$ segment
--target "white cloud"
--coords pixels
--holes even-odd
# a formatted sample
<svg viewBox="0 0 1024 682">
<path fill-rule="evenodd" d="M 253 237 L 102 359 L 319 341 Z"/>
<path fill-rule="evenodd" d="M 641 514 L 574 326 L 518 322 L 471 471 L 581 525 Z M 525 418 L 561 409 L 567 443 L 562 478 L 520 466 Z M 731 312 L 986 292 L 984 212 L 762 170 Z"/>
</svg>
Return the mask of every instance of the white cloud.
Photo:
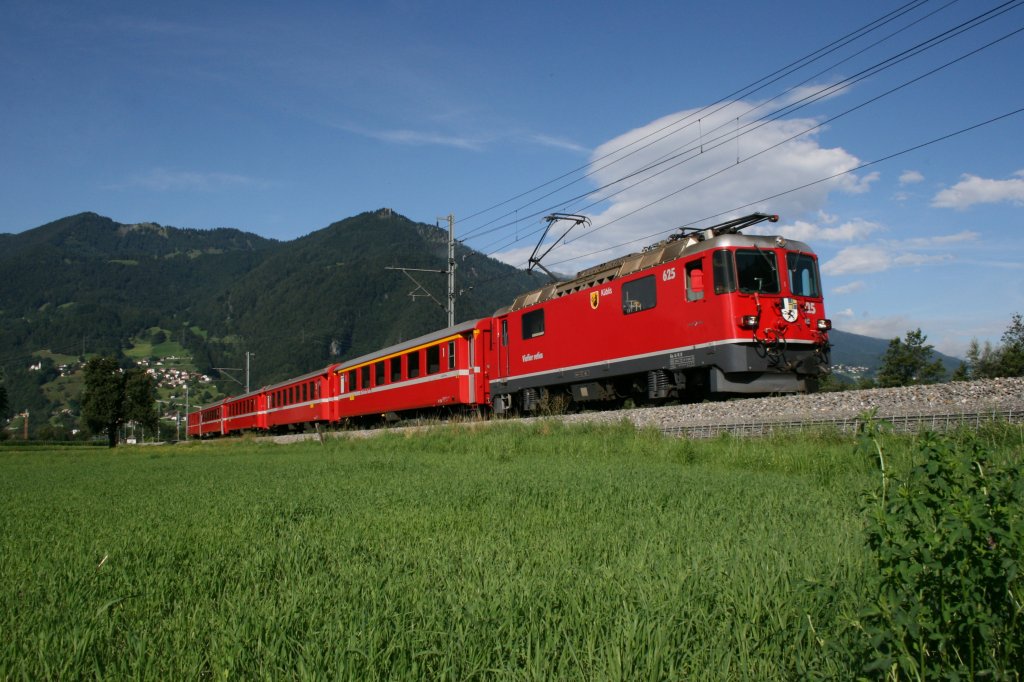
<svg viewBox="0 0 1024 682">
<path fill-rule="evenodd" d="M 875 232 L 884 229 L 880 224 L 860 219 L 853 219 L 835 227 L 824 227 L 804 221 L 798 221 L 787 227 L 760 231 L 764 233 L 780 233 L 789 238 L 811 243 L 824 242 L 849 242 L 862 239 Z"/>
<path fill-rule="evenodd" d="M 953 244 L 976 241 L 980 238 L 980 234 L 971 230 L 966 230 L 954 234 L 904 240 L 891 243 L 902 248 L 926 249 L 930 248 L 943 247 Z"/>
<path fill-rule="evenodd" d="M 903 253 L 892 258 L 892 266 L 904 266 L 908 267 L 938 264 L 952 261 L 954 257 L 950 254 L 929 255 L 916 253 Z"/>
<path fill-rule="evenodd" d="M 831 293 L 838 295 L 844 295 L 859 292 L 865 288 L 866 284 L 863 280 L 857 280 L 838 287 L 831 288 Z"/>
<path fill-rule="evenodd" d="M 962 174 L 960 182 L 937 193 L 930 204 L 934 207 L 963 210 L 975 204 L 986 204 L 1008 202 L 1018 205 L 1024 205 L 1024 170 L 1015 173 L 1015 178 L 1004 180 L 988 179 L 969 174 Z"/>
<path fill-rule="evenodd" d="M 835 256 L 822 265 L 822 272 L 831 276 L 877 273 L 894 269 L 926 266 L 950 262 L 954 260 L 954 255 L 950 253 L 929 253 L 937 249 L 960 243 L 977 240 L 980 235 L 972 231 L 962 231 L 957 233 L 926 238 L 881 241 L 873 244 L 852 246 L 841 249 Z M 832 290 L 837 293 L 848 293 L 855 289 L 845 290 L 841 287 Z M 820 234 L 816 239 L 823 240 Z"/>
<path fill-rule="evenodd" d="M 574 270 L 644 246 L 683 225 L 704 225 L 760 210 L 787 216 L 815 215 L 824 209 L 831 192 L 859 193 L 865 190 L 876 177 L 872 174 L 862 178 L 846 173 L 826 182 L 810 183 L 854 169 L 861 161 L 844 149 L 822 147 L 817 140 L 817 132 L 799 135 L 817 124 L 814 119 L 776 120 L 733 140 L 738 110 L 749 111 L 751 104 L 737 101 L 726 111 L 696 120 L 696 109 L 661 118 L 605 143 L 593 151 L 590 180 L 598 187 L 612 184 L 588 205 L 567 209 L 591 216 L 594 228 L 571 235 L 567 243 L 550 254 L 548 266 L 561 263 L 561 269 Z M 498 256 L 508 262 L 520 262 L 531 249 L 517 244 L 514 249 Z M 850 226 L 828 234 L 837 240 L 845 233 L 865 228 Z M 665 138 L 659 130 L 668 127 L 674 132 Z M 623 182 L 616 181 L 632 173 L 638 174 Z M 690 117 L 688 124 L 671 126 Z M 810 185 L 802 190 L 786 193 L 803 185 Z M 651 170 L 642 170 L 653 164 L 660 164 Z"/>
<path fill-rule="evenodd" d="M 257 178 L 236 174 L 216 172 L 182 171 L 172 171 L 161 168 L 155 168 L 129 178 L 123 182 L 106 187 L 110 189 L 126 189 L 136 187 L 158 191 L 216 191 L 229 188 L 245 187 L 266 188 L 272 183 Z"/>
<path fill-rule="evenodd" d="M 420 131 L 404 129 L 375 131 L 363 129 L 359 130 L 349 129 L 353 132 L 381 141 L 416 146 L 446 146 L 473 151 L 478 151 L 484 147 L 484 140 L 469 136 L 451 135 L 428 131 Z"/>
<path fill-rule="evenodd" d="M 884 339 L 890 339 L 904 336 L 907 331 L 920 327 L 920 323 L 912 322 L 908 317 L 900 315 L 878 318 L 863 317 L 843 320 L 842 327 L 843 331 Z"/>
<path fill-rule="evenodd" d="M 890 269 L 893 264 L 893 257 L 889 250 L 881 246 L 851 246 L 843 249 L 832 259 L 823 264 L 822 272 L 831 276 L 850 274 L 868 274 L 880 272 Z"/>
<path fill-rule="evenodd" d="M 564 138 L 542 134 L 533 134 L 528 136 L 528 140 L 542 146 L 550 147 L 578 153 L 590 153 L 589 149 Z"/>
<path fill-rule="evenodd" d="M 899 184 L 902 186 L 919 183 L 924 180 L 923 174 L 915 170 L 906 170 L 899 177 Z"/>
</svg>

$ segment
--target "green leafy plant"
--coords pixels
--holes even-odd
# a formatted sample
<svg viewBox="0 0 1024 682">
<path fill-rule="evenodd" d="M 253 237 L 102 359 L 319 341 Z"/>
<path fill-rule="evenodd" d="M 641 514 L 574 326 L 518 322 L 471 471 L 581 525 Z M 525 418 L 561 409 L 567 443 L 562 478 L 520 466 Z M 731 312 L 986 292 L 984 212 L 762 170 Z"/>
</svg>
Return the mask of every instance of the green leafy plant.
<svg viewBox="0 0 1024 682">
<path fill-rule="evenodd" d="M 859 621 L 867 644 L 862 656 L 864 672 L 893 679 L 1018 679 L 1024 664 L 1024 580 L 1020 574 L 1024 560 L 1024 481 L 1019 460 L 1003 466 L 989 465 L 987 452 L 972 438 L 961 441 L 926 434 L 921 441 L 922 462 L 916 464 L 902 480 L 883 471 L 883 487 L 865 500 L 867 543 L 875 558 L 877 572 L 871 577 L 872 603 Z"/>
</svg>

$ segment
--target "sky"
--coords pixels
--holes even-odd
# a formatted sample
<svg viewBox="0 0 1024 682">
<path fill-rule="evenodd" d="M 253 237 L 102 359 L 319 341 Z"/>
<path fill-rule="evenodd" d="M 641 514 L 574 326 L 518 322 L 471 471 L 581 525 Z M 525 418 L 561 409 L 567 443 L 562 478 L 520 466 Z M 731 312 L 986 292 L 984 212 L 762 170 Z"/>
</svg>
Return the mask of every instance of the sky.
<svg viewBox="0 0 1024 682">
<path fill-rule="evenodd" d="M 189 228 L 233 227 L 288 241 L 353 215 L 386 207 L 417 221 L 432 223 L 451 213 L 466 245 L 520 267 L 525 265 L 553 211 L 584 215 L 590 220 L 553 245 L 566 226 L 556 222 L 544 246 L 546 268 L 569 273 L 643 247 L 684 226 L 703 226 L 756 211 L 781 215 L 768 231 L 806 242 L 819 254 L 828 313 L 837 329 L 888 339 L 919 327 L 938 351 L 961 356 L 972 339 L 996 343 L 1024 304 L 1024 12 L 1021 0 L 710 2 L 353 2 L 87 2 L 0 0 L 0 232 L 19 232 L 89 210 L 123 223 L 150 222 Z"/>
</svg>

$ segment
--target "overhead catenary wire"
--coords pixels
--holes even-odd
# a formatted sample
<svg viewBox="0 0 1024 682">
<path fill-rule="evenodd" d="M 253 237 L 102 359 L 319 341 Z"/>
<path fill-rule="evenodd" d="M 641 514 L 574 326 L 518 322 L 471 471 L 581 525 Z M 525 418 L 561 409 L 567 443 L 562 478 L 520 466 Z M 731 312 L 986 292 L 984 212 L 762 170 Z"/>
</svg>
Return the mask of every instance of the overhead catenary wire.
<svg viewBox="0 0 1024 682">
<path fill-rule="evenodd" d="M 589 168 L 635 145 L 674 127 L 696 116 L 707 115 L 708 111 L 719 105 L 726 106 L 736 98 L 748 96 L 839 49 L 850 42 L 870 33 L 913 10 L 929 2 L 931 0 L 912 0 L 903 5 L 788 64 L 724 96 L 697 111 L 687 114 L 644 136 L 570 171 L 489 207 L 470 214 L 459 222 L 466 223 L 482 215 Z M 509 215 L 506 214 L 465 233 L 464 240 L 473 238 L 477 231 Z"/>
<path fill-rule="evenodd" d="M 645 241 L 669 234 L 679 229 L 743 210 L 755 205 L 787 195 L 893 159 L 913 152 L 1017 115 L 1024 113 L 1024 106 L 983 121 L 886 155 L 843 171 L 775 193 L 723 211 L 687 222 L 682 225 L 650 234 L 590 252 L 561 260 L 550 264 L 552 267 L 579 260 L 588 258 L 632 244 Z"/>
<path fill-rule="evenodd" d="M 826 87 L 804 98 L 804 106 L 919 54 L 1024 4 L 1024 0 L 1013 0 L 991 10 L 886 59 L 837 84 Z M 747 161 L 862 108 L 1001 42 L 1021 32 L 1024 28 L 1018 28 L 920 75 L 844 111 L 778 143 L 750 155 L 741 161 Z M 573 198 L 574 200 L 589 196 L 646 172 L 652 173 L 648 176 L 615 192 L 601 196 L 577 211 L 584 211 L 623 192 L 666 172 L 700 155 L 700 145 L 694 145 L 682 151 L 677 148 L 674 153 L 587 193 Z M 616 222 L 720 174 L 738 164 L 731 164 L 690 184 L 589 231 L 592 234 Z M 781 117 L 777 111 L 747 123 L 740 135 L 746 135 Z M 736 139 L 736 133 L 725 133 L 702 143 L 705 153 Z M 488 255 L 493 255 L 513 245 L 504 240 L 487 245 Z M 677 162 L 654 172 L 650 172 L 671 161 Z M 520 236 L 524 238 L 537 234 L 538 230 Z M 788 114 L 796 109 L 790 108 Z"/>
</svg>

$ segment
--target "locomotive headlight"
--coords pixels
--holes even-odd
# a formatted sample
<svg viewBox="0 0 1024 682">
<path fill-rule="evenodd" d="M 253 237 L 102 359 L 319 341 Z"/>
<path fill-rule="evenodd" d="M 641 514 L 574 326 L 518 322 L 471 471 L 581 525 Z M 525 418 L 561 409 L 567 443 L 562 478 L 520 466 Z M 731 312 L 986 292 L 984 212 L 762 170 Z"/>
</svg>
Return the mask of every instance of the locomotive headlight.
<svg viewBox="0 0 1024 682">
<path fill-rule="evenodd" d="M 744 329 L 756 329 L 759 323 L 759 319 L 757 315 L 747 315 L 740 318 L 740 327 Z"/>
<path fill-rule="evenodd" d="M 817 329 L 820 331 L 826 331 L 831 330 L 832 324 L 830 319 L 819 319 L 817 322 Z"/>
</svg>

